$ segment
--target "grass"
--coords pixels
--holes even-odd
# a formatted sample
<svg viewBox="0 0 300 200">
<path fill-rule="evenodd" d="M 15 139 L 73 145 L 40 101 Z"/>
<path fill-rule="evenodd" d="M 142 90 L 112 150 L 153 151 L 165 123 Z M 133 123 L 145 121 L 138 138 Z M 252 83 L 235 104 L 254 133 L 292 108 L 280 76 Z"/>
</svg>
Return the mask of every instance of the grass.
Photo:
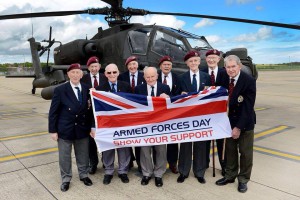
<svg viewBox="0 0 300 200">
<path fill-rule="evenodd" d="M 290 64 L 256 64 L 257 69 L 260 71 L 276 70 L 280 71 L 289 70 L 300 70 L 300 64 L 296 63 L 298 64 L 288 63 Z"/>
</svg>

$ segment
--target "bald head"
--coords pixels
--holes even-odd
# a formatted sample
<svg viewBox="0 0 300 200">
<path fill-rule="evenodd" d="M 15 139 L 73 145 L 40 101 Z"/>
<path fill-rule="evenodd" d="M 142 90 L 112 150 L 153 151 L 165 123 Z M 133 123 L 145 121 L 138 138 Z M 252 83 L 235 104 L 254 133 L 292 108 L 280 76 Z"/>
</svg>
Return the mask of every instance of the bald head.
<svg viewBox="0 0 300 200">
<path fill-rule="evenodd" d="M 156 84 L 158 77 L 157 69 L 155 67 L 151 67 L 151 66 L 149 67 L 145 67 L 144 70 L 144 77 L 148 85 L 152 86 Z"/>
<path fill-rule="evenodd" d="M 113 63 L 112 63 L 108 65 L 107 65 L 105 69 L 105 75 L 108 79 L 110 82 L 114 83 L 116 82 L 119 75 L 119 71 L 117 65 Z"/>
</svg>

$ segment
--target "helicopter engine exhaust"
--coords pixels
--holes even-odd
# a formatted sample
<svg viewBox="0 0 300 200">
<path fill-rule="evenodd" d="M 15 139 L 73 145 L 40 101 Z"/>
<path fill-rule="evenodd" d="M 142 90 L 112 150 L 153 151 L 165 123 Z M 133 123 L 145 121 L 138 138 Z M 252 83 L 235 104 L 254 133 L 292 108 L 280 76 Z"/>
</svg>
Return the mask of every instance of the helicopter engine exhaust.
<svg viewBox="0 0 300 200">
<path fill-rule="evenodd" d="M 95 55 L 97 51 L 96 41 L 90 40 L 79 39 L 74 41 L 73 41 L 57 47 L 54 50 L 54 60 L 57 66 L 58 65 L 68 65 L 71 63 L 76 63 L 85 64 L 86 60 L 91 56 Z"/>
<path fill-rule="evenodd" d="M 58 86 L 62 84 L 56 84 L 58 85 L 54 85 L 47 87 L 43 88 L 41 91 L 41 95 L 43 99 L 47 100 L 51 100 L 53 96 L 54 92 L 54 89 Z"/>
</svg>

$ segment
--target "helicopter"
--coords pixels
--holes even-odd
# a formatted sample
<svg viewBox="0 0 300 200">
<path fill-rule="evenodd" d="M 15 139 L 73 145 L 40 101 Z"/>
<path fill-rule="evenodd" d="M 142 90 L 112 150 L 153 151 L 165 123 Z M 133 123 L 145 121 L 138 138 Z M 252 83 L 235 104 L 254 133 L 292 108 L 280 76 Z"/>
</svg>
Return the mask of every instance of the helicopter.
<svg viewBox="0 0 300 200">
<path fill-rule="evenodd" d="M 123 0 L 101 0 L 111 7 L 93 8 L 85 10 L 29 13 L 9 15 L 4 15 L 0 16 L 0 20 L 26 18 L 60 16 L 83 14 L 98 15 L 104 15 L 110 28 L 104 30 L 99 26 L 98 31 L 91 39 L 78 39 L 64 44 L 52 38 L 52 27 L 50 27 L 49 35 L 49 39 L 41 41 L 49 45 L 42 46 L 40 42 L 36 42 L 34 37 L 29 39 L 31 53 L 34 73 L 31 93 L 35 94 L 37 88 L 43 88 L 41 92 L 41 97 L 47 100 L 51 99 L 55 87 L 67 81 L 66 71 L 70 64 L 75 63 L 80 63 L 84 71 L 88 69 L 85 65 L 89 57 L 94 56 L 99 57 L 101 65 L 105 66 L 110 63 L 115 63 L 121 72 L 126 70 L 124 64 L 126 59 L 132 55 L 136 55 L 139 60 L 139 69 L 141 70 L 146 66 L 156 66 L 160 57 L 168 54 L 173 60 L 173 71 L 180 73 L 186 70 L 186 66 L 182 59 L 186 53 L 192 49 L 199 51 L 201 56 L 201 63 L 200 68 L 207 67 L 205 60 L 205 52 L 213 48 L 204 36 L 199 36 L 186 31 L 158 25 L 145 25 L 137 23 L 129 23 L 131 16 L 144 16 L 150 14 L 154 14 L 180 16 L 199 18 L 205 18 L 238 22 L 257 24 L 295 29 L 300 29 L 300 26 L 296 25 L 271 22 L 216 16 L 184 13 L 156 12 L 141 9 L 129 8 L 122 8 Z M 258 75 L 256 67 L 248 53 L 246 48 L 235 48 L 226 52 L 222 52 L 222 57 L 232 54 L 237 55 L 241 60 L 243 64 L 243 70 L 257 79 Z M 48 65 L 50 49 L 55 43 L 59 43 L 58 47 L 54 48 L 53 52 L 54 58 L 54 65 Z M 47 62 L 47 66 L 42 68 L 39 57 L 48 51 Z M 223 61 L 221 60 L 220 66 Z"/>
</svg>

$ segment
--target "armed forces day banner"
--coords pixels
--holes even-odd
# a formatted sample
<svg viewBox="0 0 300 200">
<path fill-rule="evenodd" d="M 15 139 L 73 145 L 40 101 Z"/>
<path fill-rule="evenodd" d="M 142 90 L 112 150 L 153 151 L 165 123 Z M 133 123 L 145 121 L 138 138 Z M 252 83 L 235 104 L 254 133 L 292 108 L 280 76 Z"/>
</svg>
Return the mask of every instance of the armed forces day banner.
<svg viewBox="0 0 300 200">
<path fill-rule="evenodd" d="M 100 152 L 117 148 L 135 146 L 142 146 L 199 141 L 217 139 L 231 137 L 231 129 L 227 113 L 227 103 L 228 95 L 227 90 L 221 87 L 211 87 L 196 94 L 181 95 L 169 98 L 154 97 L 125 93 L 114 93 L 91 90 L 91 96 L 96 126 L 96 135 L 95 139 Z"/>
</svg>

